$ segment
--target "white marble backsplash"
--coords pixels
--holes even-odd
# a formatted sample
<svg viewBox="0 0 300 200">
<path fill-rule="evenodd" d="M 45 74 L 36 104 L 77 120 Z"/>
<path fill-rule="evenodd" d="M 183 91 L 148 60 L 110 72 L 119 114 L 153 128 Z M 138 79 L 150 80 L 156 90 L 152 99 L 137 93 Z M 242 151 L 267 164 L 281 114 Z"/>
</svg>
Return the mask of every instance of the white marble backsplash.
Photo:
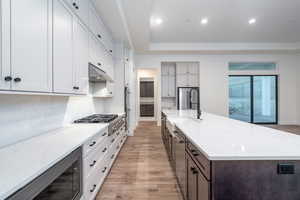
<svg viewBox="0 0 300 200">
<path fill-rule="evenodd" d="M 26 139 L 39 135 L 51 130 L 62 127 L 65 124 L 69 123 L 78 118 L 91 114 L 104 112 L 105 104 L 104 99 L 95 99 L 91 97 L 68 97 L 58 96 L 14 95 L 4 95 L 0 94 L 0 148 L 17 142 Z"/>
</svg>

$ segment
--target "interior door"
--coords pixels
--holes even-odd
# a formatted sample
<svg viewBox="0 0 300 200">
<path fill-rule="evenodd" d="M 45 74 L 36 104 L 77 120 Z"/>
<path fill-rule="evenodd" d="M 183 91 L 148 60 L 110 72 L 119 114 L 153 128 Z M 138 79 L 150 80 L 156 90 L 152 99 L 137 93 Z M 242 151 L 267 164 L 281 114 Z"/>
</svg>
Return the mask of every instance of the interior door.
<svg viewBox="0 0 300 200">
<path fill-rule="evenodd" d="M 73 40 L 73 15 L 71 11 L 66 7 L 62 4 L 60 0 L 54 0 L 53 5 L 53 49 L 53 68 L 54 72 L 53 78 L 54 92 L 59 93 L 74 93 L 74 66 L 73 55 L 74 51 Z"/>
<path fill-rule="evenodd" d="M 87 31 L 83 25 L 78 21 L 75 21 L 75 26 L 74 39 L 75 49 L 74 47 L 75 53 L 75 59 L 74 57 L 75 63 L 75 78 L 74 76 L 75 83 L 75 87 L 76 93 L 83 94 L 87 94 L 88 90 L 88 61 L 89 57 L 88 50 L 89 36 Z"/>
<path fill-rule="evenodd" d="M 11 65 L 13 81 L 12 88 L 14 90 L 44 92 L 51 92 L 52 71 L 51 60 L 51 21 L 48 21 L 52 18 L 49 13 L 51 13 L 50 0 L 38 0 L 40 1 L 32 0 L 11 0 Z"/>
</svg>

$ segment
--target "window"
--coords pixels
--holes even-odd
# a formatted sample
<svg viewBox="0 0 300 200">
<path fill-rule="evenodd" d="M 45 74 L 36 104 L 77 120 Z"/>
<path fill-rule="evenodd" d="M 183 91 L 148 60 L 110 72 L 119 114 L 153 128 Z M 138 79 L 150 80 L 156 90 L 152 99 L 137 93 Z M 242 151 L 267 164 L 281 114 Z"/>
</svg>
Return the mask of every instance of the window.
<svg viewBox="0 0 300 200">
<path fill-rule="evenodd" d="M 261 75 L 249 75 L 245 76 L 235 75 L 229 77 L 229 114 L 230 118 L 252 123 L 277 124 L 278 120 L 277 113 L 278 108 L 277 97 L 277 75 L 267 75 L 269 76 Z"/>
<path fill-rule="evenodd" d="M 235 71 L 258 70 L 276 70 L 276 63 L 272 63 L 268 62 L 264 63 L 260 62 L 232 62 L 230 63 L 229 64 L 229 71 Z"/>
</svg>

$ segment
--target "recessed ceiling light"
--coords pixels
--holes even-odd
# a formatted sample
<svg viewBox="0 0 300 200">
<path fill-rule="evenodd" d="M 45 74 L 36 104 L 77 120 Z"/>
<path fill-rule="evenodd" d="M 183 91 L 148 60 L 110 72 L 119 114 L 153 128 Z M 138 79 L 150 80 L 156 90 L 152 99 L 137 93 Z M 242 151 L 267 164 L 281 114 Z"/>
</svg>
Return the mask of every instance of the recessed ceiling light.
<svg viewBox="0 0 300 200">
<path fill-rule="evenodd" d="M 255 18 L 251 18 L 251 20 L 250 18 L 248 22 L 251 26 L 251 24 L 255 24 L 256 23 L 256 19 Z"/>
<path fill-rule="evenodd" d="M 201 24 L 204 25 L 208 23 L 208 18 L 202 18 L 201 20 Z"/>
<path fill-rule="evenodd" d="M 158 25 L 162 24 L 163 20 L 159 17 L 152 17 L 150 21 L 151 23 L 151 25 Z"/>
</svg>

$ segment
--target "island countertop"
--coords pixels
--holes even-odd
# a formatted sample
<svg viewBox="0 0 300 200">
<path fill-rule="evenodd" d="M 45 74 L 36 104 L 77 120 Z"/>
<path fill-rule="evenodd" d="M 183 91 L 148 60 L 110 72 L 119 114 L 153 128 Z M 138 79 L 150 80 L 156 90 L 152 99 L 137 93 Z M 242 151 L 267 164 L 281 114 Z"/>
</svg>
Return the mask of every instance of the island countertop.
<svg viewBox="0 0 300 200">
<path fill-rule="evenodd" d="M 190 110 L 163 110 L 163 113 L 167 116 L 167 120 L 174 126 L 178 127 L 194 145 L 198 147 L 201 152 L 210 160 L 300 160 L 300 136 L 286 132 L 273 129 L 228 118 L 203 112 L 200 120 L 196 118 L 196 111 Z"/>
</svg>

